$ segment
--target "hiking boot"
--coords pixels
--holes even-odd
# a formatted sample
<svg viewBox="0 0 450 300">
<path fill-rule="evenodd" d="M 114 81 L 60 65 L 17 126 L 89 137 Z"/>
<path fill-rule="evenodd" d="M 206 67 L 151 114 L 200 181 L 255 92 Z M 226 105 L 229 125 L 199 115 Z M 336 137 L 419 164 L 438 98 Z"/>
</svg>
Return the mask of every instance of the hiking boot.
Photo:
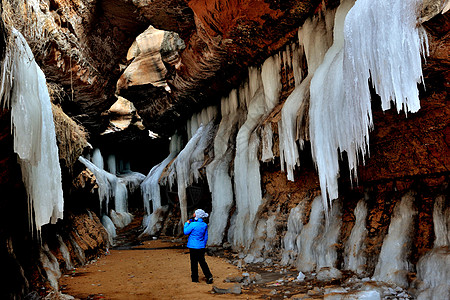
<svg viewBox="0 0 450 300">
<path fill-rule="evenodd" d="M 206 283 L 208 284 L 212 284 L 213 282 L 213 277 L 209 277 L 211 278 L 207 278 Z"/>
</svg>

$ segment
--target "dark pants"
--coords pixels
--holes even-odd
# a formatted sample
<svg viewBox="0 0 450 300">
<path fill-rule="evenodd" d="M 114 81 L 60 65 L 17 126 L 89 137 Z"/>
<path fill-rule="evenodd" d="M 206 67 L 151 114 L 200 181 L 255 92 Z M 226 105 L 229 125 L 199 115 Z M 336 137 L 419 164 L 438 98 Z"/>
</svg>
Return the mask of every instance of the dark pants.
<svg viewBox="0 0 450 300">
<path fill-rule="evenodd" d="M 190 253 L 191 271 L 191 275 L 192 281 L 198 281 L 198 265 L 199 263 L 203 272 L 203 273 L 207 279 L 212 277 L 212 275 L 207 264 L 205 260 L 205 248 L 201 249 L 194 249 L 190 248 Z"/>
</svg>

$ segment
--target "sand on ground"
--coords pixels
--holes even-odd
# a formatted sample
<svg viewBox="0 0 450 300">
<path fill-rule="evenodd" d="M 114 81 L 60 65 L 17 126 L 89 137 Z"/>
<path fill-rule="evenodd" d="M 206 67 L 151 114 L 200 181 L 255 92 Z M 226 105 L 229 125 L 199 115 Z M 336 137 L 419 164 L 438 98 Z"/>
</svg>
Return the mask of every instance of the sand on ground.
<svg viewBox="0 0 450 300">
<path fill-rule="evenodd" d="M 75 270 L 71 273 L 62 276 L 60 280 L 61 292 L 82 299 L 187 299 L 258 299 L 258 295 L 244 292 L 240 295 L 232 294 L 212 294 L 212 286 L 214 285 L 220 288 L 231 288 L 236 283 L 224 283 L 225 278 L 243 274 L 237 267 L 229 263 L 225 259 L 206 255 L 206 260 L 214 277 L 214 284 L 207 284 L 199 266 L 199 283 L 191 282 L 190 272 L 189 249 L 174 248 L 174 243 L 169 241 L 156 240 L 144 241 L 141 246 L 128 250 L 111 250 L 109 255 L 102 257 L 96 261 Z"/>
</svg>

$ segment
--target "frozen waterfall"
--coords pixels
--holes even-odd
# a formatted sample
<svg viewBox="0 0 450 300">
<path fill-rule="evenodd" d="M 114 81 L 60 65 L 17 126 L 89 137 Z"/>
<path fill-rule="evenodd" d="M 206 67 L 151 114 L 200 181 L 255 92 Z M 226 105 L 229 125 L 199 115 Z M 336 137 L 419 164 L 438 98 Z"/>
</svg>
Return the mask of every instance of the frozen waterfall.
<svg viewBox="0 0 450 300">
<path fill-rule="evenodd" d="M 0 97 L 3 107 L 11 108 L 12 133 L 14 138 L 14 150 L 18 155 L 18 159 L 22 172 L 22 177 L 28 196 L 28 213 L 30 227 L 34 224 L 39 234 L 42 224 L 55 223 L 57 219 L 63 217 L 63 195 L 61 181 L 61 174 L 50 98 L 48 92 L 45 76 L 35 61 L 32 52 L 22 34 L 13 28 L 11 33 L 15 44 L 8 48 L 2 65 L 0 87 Z"/>
<path fill-rule="evenodd" d="M 170 153 L 162 162 L 152 168 L 145 179 L 141 182 L 141 190 L 144 203 L 144 207 L 146 211 L 146 215 L 144 219 L 143 225 L 145 228 L 142 234 L 147 235 L 155 235 L 161 228 L 161 214 L 165 212 L 166 208 L 162 207 L 161 202 L 161 198 L 159 180 L 164 170 L 167 166 L 175 157 L 181 149 L 181 138 L 175 133 L 171 138 L 169 149 Z"/>
<path fill-rule="evenodd" d="M 389 109 L 393 100 L 398 111 L 402 110 L 416 112 L 420 107 L 417 84 L 422 81 L 421 56 L 426 55 L 426 35 L 422 27 L 417 25 L 419 0 L 397 1 L 378 0 L 374 1 L 360 0 L 351 8 L 353 1 L 349 0 L 341 3 L 336 14 L 334 30 L 334 42 L 311 81 L 310 132 L 313 158 L 317 165 L 322 193 L 326 203 L 338 197 L 337 179 L 339 175 L 339 160 L 341 152 L 346 152 L 351 173 L 356 180 L 356 169 L 360 160 L 368 154 L 369 131 L 373 126 L 370 102 L 369 79 L 380 96 L 383 110 Z M 392 20 L 388 22 L 379 21 L 385 19 Z"/>
</svg>

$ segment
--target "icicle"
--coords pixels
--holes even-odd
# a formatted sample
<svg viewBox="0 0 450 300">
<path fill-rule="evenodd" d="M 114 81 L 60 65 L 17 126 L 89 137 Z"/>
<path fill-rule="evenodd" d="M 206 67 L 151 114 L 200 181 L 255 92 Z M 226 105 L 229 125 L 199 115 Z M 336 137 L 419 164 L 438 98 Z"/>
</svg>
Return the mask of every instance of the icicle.
<svg viewBox="0 0 450 300">
<path fill-rule="evenodd" d="M 297 246 L 296 241 L 303 228 L 303 220 L 305 217 L 305 209 L 306 201 L 302 201 L 290 211 L 287 223 L 287 231 L 283 239 L 283 251 L 282 256 L 281 265 L 285 266 L 290 265 L 294 262 L 297 257 L 299 248 L 298 250 Z"/>
<path fill-rule="evenodd" d="M 435 240 L 433 249 L 420 258 L 417 264 L 417 279 L 415 283 L 418 291 L 417 299 L 421 300 L 430 299 L 450 299 L 449 281 L 450 275 L 450 255 L 449 251 L 450 241 L 450 209 L 448 202 L 444 196 L 439 196 L 435 201 L 433 212 L 433 219 Z"/>
<path fill-rule="evenodd" d="M 116 158 L 114 154 L 109 154 L 107 160 L 107 171 L 112 174 L 115 175 L 116 175 Z"/>
<path fill-rule="evenodd" d="M 181 215 L 180 224 L 181 226 L 187 219 L 187 198 L 186 189 L 189 184 L 191 163 L 190 158 L 192 153 L 196 147 L 202 136 L 205 130 L 205 126 L 201 125 L 196 132 L 188 142 L 185 147 L 178 155 L 169 168 L 168 172 L 172 174 L 169 178 L 169 185 L 172 185 L 173 176 L 177 175 L 176 176 Z"/>
<path fill-rule="evenodd" d="M 258 150 L 255 146 L 259 141 L 256 136 L 251 139 L 252 132 L 265 112 L 265 99 L 260 74 L 256 68 L 249 68 L 249 91 L 248 95 L 252 97 L 249 103 L 247 119 L 240 129 L 236 139 L 236 154 L 234 163 L 236 208 L 237 207 L 234 231 L 232 235 L 234 238 L 233 244 L 235 248 L 243 247 L 248 248 L 253 240 L 253 236 L 256 223 L 255 219 L 258 208 L 261 203 L 261 193 L 259 171 L 259 163 L 258 159 L 251 159 L 256 157 L 256 153 L 250 153 Z M 253 139 L 253 147 L 250 147 L 251 141 Z M 254 170 L 255 166 L 258 170 Z"/>
<path fill-rule="evenodd" d="M 262 145 L 263 143 L 261 161 L 266 162 L 272 161 L 274 159 L 274 155 L 272 150 L 273 144 L 273 136 L 272 125 L 270 121 L 263 126 L 262 135 Z"/>
<path fill-rule="evenodd" d="M 11 108 L 11 125 L 14 141 L 14 150 L 18 155 L 22 173 L 22 177 L 28 196 L 29 224 L 35 224 L 38 234 L 42 225 L 49 223 L 55 223 L 57 219 L 63 217 L 63 196 L 61 182 L 61 173 L 50 99 L 44 74 L 35 62 L 32 52 L 24 38 L 14 27 L 11 32 L 13 44 L 7 48 L 2 66 L 1 90 L 0 94 L 3 107 Z"/>
<path fill-rule="evenodd" d="M 297 238 L 296 242 L 298 251 L 298 255 L 296 263 L 297 269 L 303 272 L 310 272 L 315 270 L 316 264 L 316 259 L 314 254 L 313 243 L 318 235 L 320 230 L 323 229 L 324 211 L 323 209 L 322 198 L 321 196 L 317 196 L 313 201 L 311 206 L 311 210 L 309 218 L 309 222 L 304 226 Z"/>
<path fill-rule="evenodd" d="M 85 165 L 89 170 L 93 172 L 96 178 L 96 181 L 99 187 L 98 194 L 99 192 L 100 210 L 100 214 L 108 214 L 109 202 L 115 195 L 117 182 L 118 180 L 116 176 L 109 173 L 99 168 L 91 162 L 83 157 L 79 157 L 79 161 Z M 105 206 L 102 204 L 105 203 Z"/>
<path fill-rule="evenodd" d="M 339 242 L 339 235 L 342 224 L 341 211 L 341 202 L 335 201 L 332 206 L 328 219 L 329 221 L 325 223 L 323 231 L 318 239 L 316 239 L 313 245 L 316 263 L 317 279 L 323 281 L 341 278 L 342 276 L 341 272 L 336 268 L 337 262 L 337 251 L 336 246 Z"/>
<path fill-rule="evenodd" d="M 339 175 L 339 156 L 338 147 L 342 150 L 350 150 L 352 137 L 347 130 L 342 130 L 346 123 L 354 121 L 352 113 L 348 115 L 348 109 L 344 100 L 344 84 L 343 71 L 344 39 L 343 30 L 345 17 L 355 1 L 347 0 L 341 3 L 336 12 L 335 18 L 334 35 L 334 43 L 327 52 L 322 63 L 315 72 L 310 84 L 310 107 L 309 111 L 310 121 L 310 129 L 311 147 L 312 155 L 317 167 L 322 194 L 324 202 L 324 207 L 326 211 L 330 205 L 330 200 L 338 198 L 338 190 L 337 179 Z M 349 153 L 349 163 L 353 161 L 357 154 L 353 151 Z"/>
<path fill-rule="evenodd" d="M 208 245 L 218 245 L 222 243 L 228 220 L 228 216 L 233 202 L 233 190 L 231 178 L 229 173 L 230 163 L 232 159 L 233 148 L 228 146 L 231 141 L 234 137 L 241 114 L 238 110 L 238 103 L 237 90 L 232 90 L 228 97 L 223 98 L 221 104 L 222 119 L 219 125 L 216 136 L 214 140 L 214 159 L 206 168 L 206 173 L 209 187 L 211 192 L 212 200 L 212 210 L 210 216 Z"/>
<path fill-rule="evenodd" d="M 281 61 L 279 55 L 275 55 L 266 59 L 261 68 L 261 78 L 264 91 L 265 100 L 265 104 L 268 109 L 272 108 L 278 103 L 279 99 L 279 95 L 282 87 L 281 80 Z"/>
<path fill-rule="evenodd" d="M 152 213 L 161 207 L 161 202 L 159 180 L 163 171 L 170 162 L 175 157 L 179 150 L 179 144 L 181 139 L 177 135 L 173 135 L 171 139 L 170 146 L 171 150 L 167 158 L 157 165 L 153 167 L 150 171 L 147 176 L 141 184 L 141 190 L 143 198 L 144 207 L 148 216 Z M 173 144 L 177 144 L 178 147 L 174 147 Z M 152 203 L 152 207 L 150 207 L 150 203 Z M 148 227 L 148 223 L 144 225 Z"/>
<path fill-rule="evenodd" d="M 411 233 L 414 228 L 413 226 L 414 218 L 417 212 L 413 206 L 414 198 L 412 194 L 407 194 L 402 197 L 401 201 L 395 205 L 394 211 L 389 228 L 388 233 L 384 239 L 377 265 L 372 280 L 382 281 L 394 284 L 404 288 L 408 287 L 407 273 L 411 271 L 411 264 L 406 260 L 411 246 Z"/>
<path fill-rule="evenodd" d="M 326 13 L 326 17 L 324 19 L 316 17 L 307 20 L 299 30 L 298 34 L 299 38 L 300 48 L 294 52 L 293 68 L 296 87 L 287 99 L 281 111 L 281 119 L 278 124 L 279 128 L 281 170 L 286 171 L 288 180 L 294 181 L 293 169 L 300 165 L 298 147 L 303 147 L 304 139 L 304 134 L 297 134 L 297 124 L 301 124 L 305 123 L 305 111 L 308 107 L 310 82 L 317 68 L 322 62 L 325 54 L 331 43 L 328 30 L 331 17 L 335 15 L 333 10 Z M 301 69 L 300 62 L 303 52 L 299 49 L 304 49 L 304 53 L 308 64 L 308 76 L 301 82 Z M 297 146 L 296 137 L 297 135 L 302 136 Z M 301 128 L 302 132 L 307 128 Z"/>
<path fill-rule="evenodd" d="M 344 264 L 344 268 L 352 271 L 359 275 L 364 275 L 366 262 L 365 249 L 364 241 L 368 233 L 366 227 L 367 207 L 365 201 L 365 199 L 361 199 L 358 203 L 356 207 L 354 212 L 355 218 L 355 223 L 353 227 L 349 238 L 345 246 Z"/>
<path fill-rule="evenodd" d="M 116 228 L 114 224 L 110 218 L 106 215 L 102 215 L 101 222 L 108 234 L 109 239 L 109 243 L 111 246 L 114 245 L 114 237 L 115 239 L 117 235 L 116 231 Z"/>
<path fill-rule="evenodd" d="M 99 169 L 104 170 L 104 162 L 103 157 L 99 148 L 95 148 L 93 152 L 92 159 L 92 163 L 99 168 Z M 123 170 L 123 167 L 122 168 Z"/>
</svg>

